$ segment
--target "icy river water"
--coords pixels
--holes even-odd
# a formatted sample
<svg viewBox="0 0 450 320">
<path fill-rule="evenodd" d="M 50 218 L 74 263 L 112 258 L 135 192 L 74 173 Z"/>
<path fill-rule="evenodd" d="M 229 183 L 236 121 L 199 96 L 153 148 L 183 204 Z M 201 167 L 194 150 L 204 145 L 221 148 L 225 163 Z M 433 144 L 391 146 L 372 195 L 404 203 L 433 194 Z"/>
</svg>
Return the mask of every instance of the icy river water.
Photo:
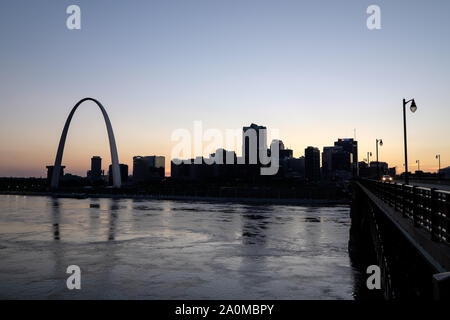
<svg viewBox="0 0 450 320">
<path fill-rule="evenodd" d="M 354 299 L 360 273 L 352 267 L 348 252 L 350 220 L 348 206 L 303 206 L 261 205 L 154 200 L 114 199 L 77 199 L 4 195 L 0 195 L 0 298 L 5 299 Z M 70 264 L 81 268 L 81 290 L 68 290 L 66 280 L 70 275 L 65 272 Z"/>
</svg>

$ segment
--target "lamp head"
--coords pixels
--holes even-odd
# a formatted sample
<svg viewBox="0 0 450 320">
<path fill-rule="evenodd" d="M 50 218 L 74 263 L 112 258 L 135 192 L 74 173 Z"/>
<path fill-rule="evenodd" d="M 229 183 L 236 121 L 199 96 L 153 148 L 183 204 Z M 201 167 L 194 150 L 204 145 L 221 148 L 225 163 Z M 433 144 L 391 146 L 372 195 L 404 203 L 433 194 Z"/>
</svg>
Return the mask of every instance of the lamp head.
<svg viewBox="0 0 450 320">
<path fill-rule="evenodd" d="M 411 104 L 410 109 L 412 113 L 415 113 L 417 109 L 417 106 L 414 99 L 413 98 Z"/>
<path fill-rule="evenodd" d="M 380 141 L 380 146 L 383 146 L 383 142 L 381 138 L 379 141 Z"/>
</svg>

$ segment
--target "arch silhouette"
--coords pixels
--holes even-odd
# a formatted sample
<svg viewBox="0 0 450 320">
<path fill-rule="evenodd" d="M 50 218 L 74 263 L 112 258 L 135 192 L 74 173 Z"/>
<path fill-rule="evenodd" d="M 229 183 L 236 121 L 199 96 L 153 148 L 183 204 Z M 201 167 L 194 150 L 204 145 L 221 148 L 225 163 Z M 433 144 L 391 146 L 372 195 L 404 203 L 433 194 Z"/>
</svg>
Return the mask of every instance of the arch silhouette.
<svg viewBox="0 0 450 320">
<path fill-rule="evenodd" d="M 95 99 L 91 98 L 84 98 L 77 103 L 73 108 L 70 113 L 66 121 L 60 140 L 55 161 L 52 175 L 51 184 L 51 188 L 54 189 L 58 188 L 59 184 L 60 171 L 63 153 L 68 130 L 73 116 L 79 105 L 86 101 L 91 101 L 95 102 L 100 109 L 103 115 L 105 122 L 108 134 L 111 155 L 112 165 L 113 185 L 116 189 L 121 187 L 121 180 L 117 150 L 113 130 L 110 121 L 105 109 L 100 102 Z"/>
</svg>

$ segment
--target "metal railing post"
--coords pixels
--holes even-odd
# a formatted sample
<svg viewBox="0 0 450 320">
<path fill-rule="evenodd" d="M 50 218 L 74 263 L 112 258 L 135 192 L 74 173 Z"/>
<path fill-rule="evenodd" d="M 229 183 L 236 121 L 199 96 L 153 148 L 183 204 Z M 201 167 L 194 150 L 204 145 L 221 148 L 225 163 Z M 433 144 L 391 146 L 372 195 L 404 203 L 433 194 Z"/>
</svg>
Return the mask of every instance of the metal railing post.
<svg viewBox="0 0 450 320">
<path fill-rule="evenodd" d="M 394 210 L 397 211 L 397 198 L 398 190 L 397 185 L 393 183 L 392 185 L 394 189 Z"/>
<path fill-rule="evenodd" d="M 402 206 L 402 216 L 405 217 L 406 217 L 406 203 L 405 199 L 406 195 L 406 190 L 405 190 L 406 188 L 404 184 L 402 184 L 401 186 L 401 190 Z"/>
<path fill-rule="evenodd" d="M 413 194 L 412 209 L 412 213 L 413 225 L 416 227 L 420 226 L 417 220 L 418 201 L 417 200 L 417 187 L 415 186 L 413 186 Z"/>
<path fill-rule="evenodd" d="M 438 205 L 437 200 L 438 202 L 438 196 L 437 192 L 435 188 L 431 188 L 430 193 L 430 211 L 431 231 L 431 240 L 434 241 L 439 241 L 439 235 L 438 237 L 439 230 L 438 221 Z"/>
</svg>

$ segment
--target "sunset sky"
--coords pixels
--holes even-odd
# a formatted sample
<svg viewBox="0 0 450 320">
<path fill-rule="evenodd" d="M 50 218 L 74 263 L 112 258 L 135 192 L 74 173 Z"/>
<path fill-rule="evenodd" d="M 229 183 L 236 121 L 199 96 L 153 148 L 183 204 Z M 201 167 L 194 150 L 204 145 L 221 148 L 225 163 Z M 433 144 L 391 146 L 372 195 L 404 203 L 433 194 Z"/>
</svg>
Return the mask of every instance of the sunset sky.
<svg viewBox="0 0 450 320">
<path fill-rule="evenodd" d="M 355 128 L 361 161 L 370 150 L 375 161 L 375 139 L 382 137 L 384 144 L 380 149 L 380 159 L 403 171 L 403 139 L 402 98 L 416 98 L 418 112 L 407 114 L 410 170 L 416 170 L 418 158 L 424 171 L 437 171 L 436 154 L 441 154 L 442 167 L 450 166 L 450 1 L 353 0 L 311 1 L 291 0 L 144 0 L 140 1 L 72 0 L 1 0 L 0 5 L 0 176 L 46 176 L 45 166 L 53 164 L 60 135 L 66 118 L 74 104 L 83 97 L 92 97 L 102 101 L 112 122 L 121 163 L 128 163 L 132 172 L 132 156 L 137 155 L 166 155 L 166 171 L 170 170 L 171 133 L 178 128 L 193 129 L 193 121 L 201 120 L 205 129 L 240 129 L 253 123 L 279 130 L 285 146 L 294 150 L 294 157 L 303 156 L 306 146 L 327 147 L 339 138 L 353 137 Z M 107 134 L 101 114 L 94 104 L 85 102 L 76 113 L 69 131 L 63 161 L 67 172 L 84 175 L 89 168 L 91 155 L 101 155 L 104 170 L 110 162 Z M 81 7 L 81 30 L 68 30 L 66 8 L 74 3 Z M 381 30 L 368 30 L 366 9 L 372 3 L 381 7 Z"/>
</svg>

